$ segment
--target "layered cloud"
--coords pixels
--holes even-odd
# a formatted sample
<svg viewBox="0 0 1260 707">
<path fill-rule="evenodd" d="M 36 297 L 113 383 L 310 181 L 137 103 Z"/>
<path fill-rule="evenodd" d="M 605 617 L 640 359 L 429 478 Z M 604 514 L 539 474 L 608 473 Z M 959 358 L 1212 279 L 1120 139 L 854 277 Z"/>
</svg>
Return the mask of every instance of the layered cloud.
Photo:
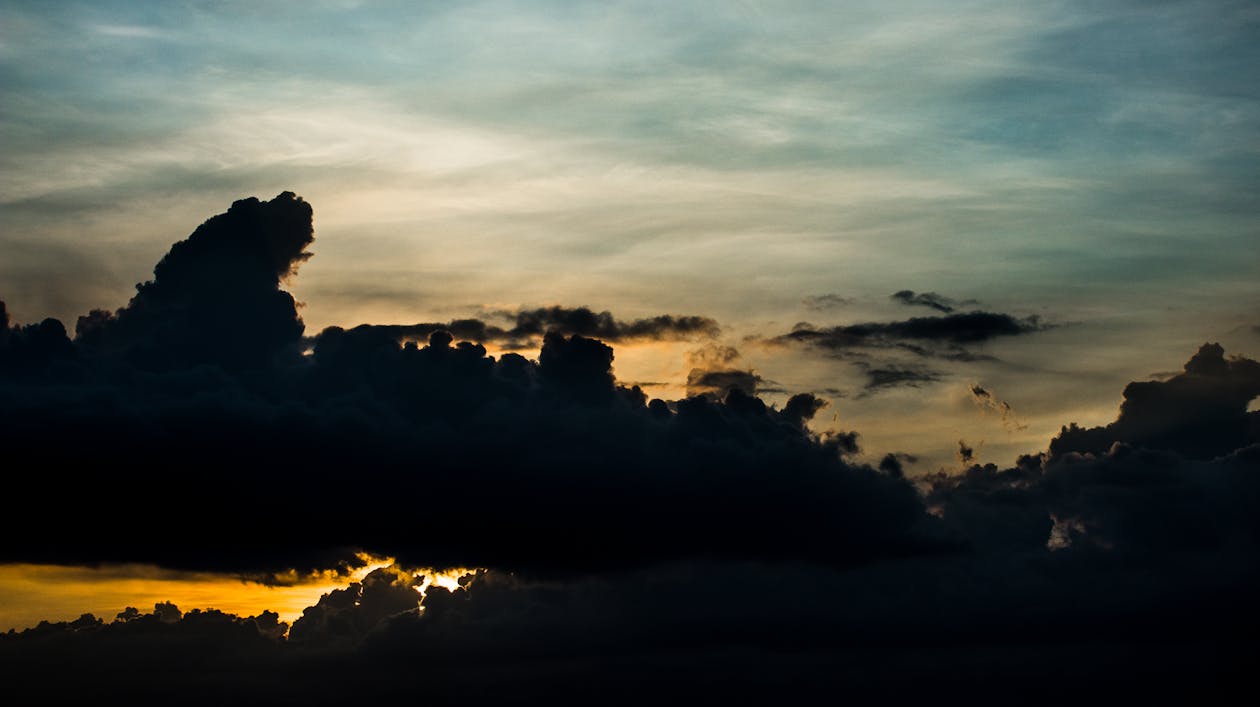
<svg viewBox="0 0 1260 707">
<path fill-rule="evenodd" d="M 503 345 L 507 348 L 524 348 L 537 345 L 545 333 L 575 334 L 611 342 L 635 341 L 690 340 L 716 337 L 722 329 L 712 318 L 690 315 L 662 315 L 625 321 L 616 319 L 609 311 L 596 312 L 586 307 L 552 306 L 494 313 L 511 321 L 509 326 L 501 326 L 476 318 L 455 319 L 446 322 L 405 325 L 361 325 L 359 329 L 368 328 L 386 333 L 400 341 L 426 341 L 433 332 L 446 331 L 459 339 Z"/>
<path fill-rule="evenodd" d="M 887 346 L 906 341 L 940 343 L 959 345 L 980 343 L 1003 337 L 1024 335 L 1043 330 L 1046 326 L 1036 317 L 1018 318 L 1009 314 L 978 311 L 929 317 L 917 317 L 906 320 L 886 322 L 871 322 L 818 328 L 803 324 L 779 338 L 800 342 L 827 349 L 844 349 L 868 346 Z"/>
<path fill-rule="evenodd" d="M 768 339 L 771 343 L 803 346 L 834 358 L 849 361 L 866 376 L 864 393 L 869 394 L 893 387 L 914 387 L 944 379 L 947 375 L 936 366 L 944 362 L 963 363 L 988 360 L 993 357 L 977 348 L 997 339 L 1030 335 L 1051 327 L 1036 316 L 1020 317 L 1005 313 L 984 311 L 954 312 L 952 301 L 930 292 L 920 296 L 906 289 L 892 296 L 904 303 L 925 305 L 946 313 L 938 316 L 916 317 L 904 320 L 866 322 L 823 327 L 804 322 L 798 323 L 790 332 Z"/>
</svg>

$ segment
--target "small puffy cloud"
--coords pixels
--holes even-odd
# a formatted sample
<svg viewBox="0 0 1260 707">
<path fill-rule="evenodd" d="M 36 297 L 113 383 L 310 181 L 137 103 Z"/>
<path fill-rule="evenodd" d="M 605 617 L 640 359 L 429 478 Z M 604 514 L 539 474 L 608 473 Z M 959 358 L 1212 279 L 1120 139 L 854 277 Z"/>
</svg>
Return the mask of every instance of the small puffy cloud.
<svg viewBox="0 0 1260 707">
<path fill-rule="evenodd" d="M 1004 426 L 1010 430 L 1022 430 L 1027 429 L 1027 425 L 1019 422 L 1010 404 L 995 397 L 989 390 L 978 384 L 974 383 L 967 387 L 971 400 L 982 409 L 994 412 L 999 415 Z"/>
</svg>

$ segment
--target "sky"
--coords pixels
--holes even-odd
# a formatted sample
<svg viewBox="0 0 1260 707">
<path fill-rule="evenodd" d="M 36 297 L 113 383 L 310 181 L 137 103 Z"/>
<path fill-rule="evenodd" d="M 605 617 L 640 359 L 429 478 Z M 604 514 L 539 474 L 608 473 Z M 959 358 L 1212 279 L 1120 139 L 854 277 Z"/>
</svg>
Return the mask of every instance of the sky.
<svg viewBox="0 0 1260 707">
<path fill-rule="evenodd" d="M 940 520 L 981 546 L 971 503 L 1039 458 L 1043 480 L 1016 484 L 1062 537 L 1104 531 L 1103 512 L 1058 507 L 1068 457 L 1090 468 L 1138 463 L 1112 456 L 1112 441 L 1177 458 L 1158 468 L 1195 469 L 1215 491 L 1241 481 L 1216 467 L 1254 469 L 1255 405 L 1249 365 L 1260 353 L 1260 84 L 1260 9 L 1252 2 L 972 2 L 26 2 L 0 0 L 0 298 L 8 315 L 0 348 L 5 448 L 90 439 L 100 457 L 69 455 L 90 467 L 136 461 L 134 497 L 93 478 L 79 479 L 86 495 L 61 507 L 113 524 L 87 497 L 131 507 L 158 528 L 192 522 L 151 508 L 198 493 L 266 515 L 266 504 L 206 488 L 286 499 L 306 540 L 267 520 L 209 534 L 251 548 L 249 528 L 277 539 L 241 553 L 184 533 L 156 543 L 133 524 L 81 545 L 54 537 L 10 543 L 0 561 L 0 630 L 74 618 L 76 597 L 99 616 L 164 600 L 251 617 L 271 606 L 290 624 L 333 586 L 371 584 L 356 551 L 394 557 L 404 574 L 371 575 L 393 589 L 433 566 L 525 573 L 628 572 L 589 591 L 618 607 L 652 562 L 692 562 L 695 554 L 762 563 L 931 555 L 949 543 L 923 528 Z M 690 536 L 681 503 L 702 503 L 705 473 L 669 492 L 574 480 L 569 469 L 651 465 L 663 473 L 695 455 L 704 465 L 735 467 L 740 504 L 758 466 L 790 465 L 806 476 L 769 492 L 771 516 L 798 519 L 802 533 L 864 538 L 870 552 L 827 551 L 792 533 L 757 539 L 726 529 L 756 552 Z M 615 550 L 605 565 L 501 543 L 515 518 L 524 541 L 560 542 L 541 518 L 570 512 L 498 475 L 511 468 L 552 470 L 540 488 L 592 508 L 613 489 L 658 511 L 665 529 L 634 542 L 580 513 Z M 467 541 L 431 545 L 395 539 L 400 526 L 358 517 L 390 491 L 407 458 L 436 475 L 399 488 L 436 490 L 416 528 L 478 527 Z M 878 499 L 897 511 L 851 528 L 814 513 L 805 486 L 822 499 Z M 504 484 L 539 505 L 524 516 L 476 490 Z M 314 509 L 331 505 L 326 522 L 361 521 L 362 535 L 314 531 Z M 479 487 L 449 477 L 468 449 L 479 449 Z M 708 585 L 713 575 L 691 568 L 669 577 L 671 592 Z M 1214 591 L 1237 591 L 1255 564 L 1228 560 L 1231 573 Z M 333 459 L 366 481 L 362 489 L 342 490 Z M 761 399 L 767 427 L 733 421 Z M 18 486 L 33 498 L 56 490 L 35 479 Z M 240 457 L 225 457 L 209 435 L 239 444 Z M 1177 410 L 1220 422 L 1221 437 Z M 565 397 L 595 408 L 579 423 Z M 729 442 L 757 461 L 724 457 Z"/>
<path fill-rule="evenodd" d="M 318 253 L 292 285 L 308 327 L 443 320 L 520 307 L 582 305 L 628 318 L 675 312 L 713 317 L 753 369 L 782 388 L 862 394 L 865 380 L 850 364 L 740 342 L 789 330 L 800 321 L 826 325 L 908 318 L 916 312 L 888 300 L 896 291 L 936 292 L 985 310 L 1040 316 L 1053 329 L 988 346 L 986 365 L 931 365 L 941 379 L 912 393 L 933 416 L 964 414 L 969 383 L 991 387 L 1029 421 L 1023 436 L 991 423 L 982 433 L 993 461 L 1008 461 L 1070 419 L 1099 425 L 1113 416 L 1124 381 L 1170 370 L 1203 341 L 1223 341 L 1231 351 L 1255 352 L 1260 304 L 1255 292 L 1260 116 L 1254 82 L 1256 10 L 1251 3 L 423 3 L 8 3 L 3 6 L 2 69 L 4 297 L 17 321 L 72 320 L 92 308 L 121 306 L 168 244 L 237 198 L 295 191 L 316 207 Z M 837 402 L 832 412 L 863 430 L 878 455 L 896 442 L 881 430 L 909 413 L 897 390 Z M 653 353 L 622 351 L 617 371 L 624 380 L 674 384 L 661 393 L 681 395 L 686 346 Z M 961 430 L 949 429 L 912 451 L 939 468 Z M 833 294 L 830 308 L 803 304 Z"/>
</svg>

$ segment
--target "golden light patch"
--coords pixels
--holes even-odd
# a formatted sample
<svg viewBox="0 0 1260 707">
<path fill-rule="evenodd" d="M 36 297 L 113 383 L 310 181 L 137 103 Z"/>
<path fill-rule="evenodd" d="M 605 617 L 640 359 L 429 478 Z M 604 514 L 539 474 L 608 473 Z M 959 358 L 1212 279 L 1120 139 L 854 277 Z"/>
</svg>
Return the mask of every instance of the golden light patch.
<svg viewBox="0 0 1260 707">
<path fill-rule="evenodd" d="M 90 613 L 108 622 L 126 607 L 133 606 L 146 613 L 158 602 L 170 601 L 185 611 L 195 608 L 214 609 L 241 616 L 252 616 L 268 610 L 278 613 L 281 621 L 292 622 L 324 594 L 361 579 L 374 569 L 391 565 L 393 559 L 364 556 L 365 566 L 345 574 L 332 571 L 303 576 L 297 574 L 276 576 L 277 583 L 265 584 L 236 576 L 212 573 L 172 571 L 148 565 L 114 565 L 90 567 L 26 564 L 0 565 L 0 631 L 33 627 L 42 620 L 57 621 L 74 619 L 84 613 Z"/>
<path fill-rule="evenodd" d="M 423 576 L 424 580 L 418 589 L 422 594 L 431 586 L 437 586 L 452 591 L 460 588 L 459 579 L 469 575 L 475 575 L 479 570 L 471 568 L 452 568 L 440 570 L 428 568 L 416 570 L 416 576 Z"/>
</svg>

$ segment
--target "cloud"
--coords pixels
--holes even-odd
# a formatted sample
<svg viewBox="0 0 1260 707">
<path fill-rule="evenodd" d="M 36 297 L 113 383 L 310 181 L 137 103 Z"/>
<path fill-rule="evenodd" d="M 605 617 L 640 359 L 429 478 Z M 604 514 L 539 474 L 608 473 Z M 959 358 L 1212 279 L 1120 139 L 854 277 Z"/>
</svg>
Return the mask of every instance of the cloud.
<svg viewBox="0 0 1260 707">
<path fill-rule="evenodd" d="M 12 327 L 5 303 L 0 300 L 0 370 L 12 373 L 33 373 L 48 366 L 52 362 L 71 358 L 75 352 L 62 323 L 54 319 L 46 319 L 38 324 Z"/>
<path fill-rule="evenodd" d="M 418 612 L 422 597 L 419 591 L 423 578 L 394 566 L 375 569 L 360 582 L 353 582 L 344 589 L 338 589 L 322 596 L 316 604 L 304 610 L 303 615 L 295 621 L 289 632 L 289 639 L 298 644 L 313 644 L 325 647 L 331 644 L 355 645 L 387 619 L 408 612 Z"/>
<path fill-rule="evenodd" d="M 991 410 L 999 414 L 1003 424 L 1009 430 L 1020 430 L 1027 429 L 1027 425 L 1020 423 L 1016 417 L 1012 408 L 1008 402 L 997 399 L 989 390 L 977 384 L 971 384 L 968 388 L 972 401 L 983 409 Z"/>
<path fill-rule="evenodd" d="M 790 397 L 783 409 L 783 415 L 786 419 L 794 420 L 803 425 L 829 404 L 827 401 L 810 393 L 800 393 Z"/>
<path fill-rule="evenodd" d="M 870 322 L 829 327 L 820 327 L 801 321 L 789 332 L 770 339 L 772 343 L 801 345 L 825 352 L 828 356 L 849 361 L 863 372 L 867 380 L 863 390 L 866 395 L 897 387 L 915 387 L 944 379 L 945 372 L 916 363 L 914 359 L 934 359 L 938 361 L 965 363 L 993 359 L 990 355 L 977 352 L 971 348 L 999 338 L 1028 335 L 1049 328 L 1036 316 L 1021 318 L 1009 314 L 977 311 L 886 322 Z"/>
<path fill-rule="evenodd" d="M 141 368 L 163 370 L 209 363 L 230 370 L 268 368 L 278 356 L 296 351 L 304 329 L 294 298 L 279 287 L 311 254 L 305 249 L 313 242 L 312 207 L 290 191 L 266 203 L 253 198 L 236 201 L 227 212 L 211 218 L 195 230 L 188 239 L 175 243 L 154 269 L 154 279 L 137 285 L 137 292 L 128 305 L 113 313 L 96 310 L 78 320 L 75 341 L 81 348 L 104 355 L 122 356 Z"/>
<path fill-rule="evenodd" d="M 1051 453 L 1057 455 L 1076 453 L 1103 454 L 1117 442 L 1151 449 L 1175 452 L 1188 458 L 1205 459 L 1227 454 L 1248 444 L 1260 442 L 1260 414 L 1247 412 L 1248 403 L 1260 394 L 1260 363 L 1244 357 L 1226 358 L 1221 345 L 1205 343 L 1185 365 L 1182 372 L 1164 381 L 1137 381 L 1125 387 L 1118 420 L 1101 427 L 1081 428 L 1073 424 L 1064 427 L 1050 445 Z"/>
<path fill-rule="evenodd" d="M 883 472 L 896 477 L 904 476 L 904 469 L 906 464 L 913 464 L 919 460 L 915 455 L 898 452 L 896 453 L 887 453 L 880 461 L 878 468 Z"/>
<path fill-rule="evenodd" d="M 131 39 L 169 39 L 172 35 L 165 30 L 157 27 L 138 25 L 96 24 L 90 26 L 91 31 L 104 36 Z"/>
<path fill-rule="evenodd" d="M 917 317 L 902 321 L 884 322 L 872 322 L 823 328 L 814 328 L 808 325 L 800 325 L 791 332 L 780 336 L 780 340 L 800 342 L 823 348 L 836 349 L 864 346 L 877 346 L 905 340 L 932 342 L 959 345 L 982 343 L 996 338 L 1029 334 L 1048 328 L 1035 316 L 1018 318 L 1008 314 L 979 311 L 931 317 Z"/>
<path fill-rule="evenodd" d="M 1084 548 L 1130 556 L 1169 558 L 1189 553 L 1210 555 L 1222 571 L 1255 566 L 1254 557 L 1246 557 L 1260 542 L 1260 525 L 1255 522 L 1260 446 L 1260 430 L 1255 413 L 1245 412 L 1248 401 L 1260 394 L 1260 363 L 1244 357 L 1226 358 L 1220 345 L 1206 343 L 1186 364 L 1183 372 L 1166 381 L 1138 381 L 1128 384 L 1117 421 L 1088 430 L 1070 424 L 1050 442 L 1048 452 L 1021 457 L 1012 468 L 972 465 L 961 476 L 937 475 L 927 502 L 941 507 L 946 521 L 959 523 L 974 543 L 1035 547 Z M 960 441 L 960 460 L 967 464 L 975 458 L 967 444 Z"/>
<path fill-rule="evenodd" d="M 975 460 L 975 451 L 974 447 L 968 444 L 963 440 L 959 439 L 958 442 L 958 448 L 956 456 L 961 463 L 967 465 Z"/>
<path fill-rule="evenodd" d="M 868 395 L 886 389 L 898 387 L 909 387 L 916 388 L 926 383 L 938 382 L 942 377 L 941 373 L 918 366 L 906 366 L 894 364 L 877 365 L 859 361 L 854 364 L 862 370 L 867 379 L 863 394 Z"/>
<path fill-rule="evenodd" d="M 915 293 L 911 290 L 900 290 L 889 297 L 894 300 L 908 306 L 924 306 L 947 314 L 955 312 L 958 307 L 977 304 L 976 300 L 957 301 L 934 292 Z"/>
<path fill-rule="evenodd" d="M 755 396 L 764 379 L 753 370 L 742 367 L 742 357 L 738 350 L 729 345 L 709 344 L 688 352 L 687 361 L 692 367 L 688 374 L 686 386 L 687 397 L 706 396 L 719 400 L 726 398 L 732 390 L 738 390 L 748 396 Z"/>
<path fill-rule="evenodd" d="M 501 343 L 510 348 L 525 348 L 536 345 L 545 333 L 575 334 L 611 342 L 642 341 L 681 341 L 717 337 L 721 330 L 717 322 L 710 318 L 690 315 L 660 315 L 626 321 L 618 320 L 608 311 L 596 312 L 586 307 L 552 306 L 495 313 L 512 321 L 510 326 L 499 326 L 477 318 L 457 319 L 445 322 L 404 325 L 360 325 L 386 333 L 400 341 L 425 341 L 433 332 L 444 330 L 463 340 Z"/>
<path fill-rule="evenodd" d="M 809 296 L 802 299 L 801 304 L 809 309 L 822 310 L 841 307 L 849 305 L 854 302 L 853 298 L 847 297 L 832 293 L 828 294 Z"/>
<path fill-rule="evenodd" d="M 615 350 L 597 339 L 547 330 L 537 362 L 512 353 L 492 358 L 482 346 L 437 329 L 423 342 L 400 343 L 396 330 L 381 327 L 329 328 L 306 340 L 293 298 L 279 286 L 309 255 L 312 211 L 304 201 L 288 192 L 271 201 L 241 200 L 172 247 L 126 308 L 81 318 L 76 340 L 52 337 L 69 351 L 65 361 L 40 355 L 0 375 L 0 425 L 6 445 L 60 451 L 46 461 L 57 473 L 23 475 L 10 490 L 15 502 L 49 506 L 49 532 L 20 533 L 14 516 L 1 521 L 0 560 L 51 562 L 146 561 L 173 568 L 260 573 L 354 565 L 362 549 L 420 566 L 482 566 L 549 574 L 602 570 L 687 558 L 760 558 L 850 564 L 882 556 L 939 551 L 948 544 L 925 531 L 932 523 L 912 485 L 840 457 L 856 449 L 856 440 L 816 438 L 802 423 L 820 407 L 817 398 L 798 398 L 780 411 L 755 398 L 757 374 L 739 366 L 736 350 L 705 346 L 692 356 L 698 384 L 723 393 L 677 401 L 649 401 L 641 390 L 618 385 L 611 372 Z M 633 335 L 652 334 L 666 318 L 623 324 L 607 315 L 576 319 Z M 28 329 L 9 327 L 0 360 L 22 360 Z M 531 332 L 581 311 L 556 308 L 528 318 Z"/>
</svg>

